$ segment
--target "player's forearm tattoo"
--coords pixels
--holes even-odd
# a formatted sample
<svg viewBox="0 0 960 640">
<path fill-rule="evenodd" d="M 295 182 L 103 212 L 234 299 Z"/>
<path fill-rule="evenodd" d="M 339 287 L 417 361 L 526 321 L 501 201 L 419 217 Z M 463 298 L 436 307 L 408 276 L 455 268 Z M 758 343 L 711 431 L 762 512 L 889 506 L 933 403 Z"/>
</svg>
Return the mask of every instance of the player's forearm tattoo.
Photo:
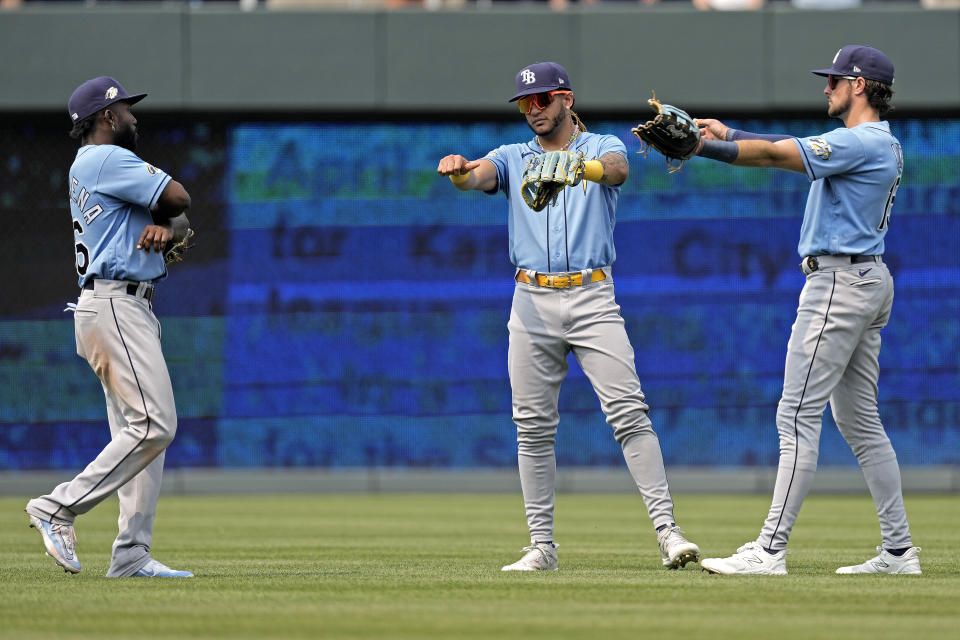
<svg viewBox="0 0 960 640">
<path fill-rule="evenodd" d="M 626 159 L 622 154 L 616 153 L 609 153 L 602 156 L 599 160 L 603 168 L 603 174 L 599 182 L 610 185 L 617 185 L 621 184 L 625 181 L 628 174 L 628 164 Z"/>
</svg>

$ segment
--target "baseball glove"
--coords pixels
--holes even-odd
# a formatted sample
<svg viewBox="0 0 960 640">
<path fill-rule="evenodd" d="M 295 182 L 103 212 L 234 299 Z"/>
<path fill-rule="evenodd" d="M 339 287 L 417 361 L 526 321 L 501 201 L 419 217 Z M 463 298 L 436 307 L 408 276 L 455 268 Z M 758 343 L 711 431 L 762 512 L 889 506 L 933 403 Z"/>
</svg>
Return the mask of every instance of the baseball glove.
<svg viewBox="0 0 960 640">
<path fill-rule="evenodd" d="M 700 131 L 691 116 L 681 109 L 658 101 L 654 92 L 653 97 L 646 102 L 658 113 L 653 119 L 639 125 L 631 130 L 642 142 L 640 153 L 648 154 L 651 147 L 666 157 L 669 173 L 680 171 L 684 162 L 695 154 L 700 142 Z"/>
<path fill-rule="evenodd" d="M 580 183 L 584 172 L 584 155 L 567 151 L 548 151 L 541 155 L 535 156 L 528 162 L 522 177 L 521 191 L 524 200 L 531 209 L 538 212 L 542 210 L 549 204 L 554 203 L 560 191 L 567 186 L 574 186 Z"/>
<path fill-rule="evenodd" d="M 163 256 L 166 264 L 182 261 L 187 251 L 194 246 L 188 242 L 195 234 L 192 229 L 188 228 L 185 233 L 184 237 L 179 241 L 173 244 L 164 252 Z"/>
</svg>

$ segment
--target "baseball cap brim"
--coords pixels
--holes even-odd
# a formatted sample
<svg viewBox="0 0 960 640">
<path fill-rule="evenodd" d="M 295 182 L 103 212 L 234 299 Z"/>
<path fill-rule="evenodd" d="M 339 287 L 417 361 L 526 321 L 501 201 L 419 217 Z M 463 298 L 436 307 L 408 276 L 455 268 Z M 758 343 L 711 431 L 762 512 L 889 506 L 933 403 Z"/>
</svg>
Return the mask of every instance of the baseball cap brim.
<svg viewBox="0 0 960 640">
<path fill-rule="evenodd" d="M 555 83 L 554 84 L 536 87 L 527 88 L 513 96 L 508 102 L 513 102 L 527 95 L 542 93 L 550 91 L 560 90 L 573 91 L 568 87 L 564 87 Z"/>
<path fill-rule="evenodd" d="M 110 104 L 117 102 L 126 102 L 131 105 L 135 104 L 145 98 L 149 94 L 145 93 L 129 96 L 124 98 L 120 98 L 109 103 Z"/>
<path fill-rule="evenodd" d="M 831 68 L 829 69 L 811 70 L 811 74 L 812 73 L 816 75 L 825 77 L 831 75 L 845 75 L 845 72 L 837 70 Z"/>
</svg>

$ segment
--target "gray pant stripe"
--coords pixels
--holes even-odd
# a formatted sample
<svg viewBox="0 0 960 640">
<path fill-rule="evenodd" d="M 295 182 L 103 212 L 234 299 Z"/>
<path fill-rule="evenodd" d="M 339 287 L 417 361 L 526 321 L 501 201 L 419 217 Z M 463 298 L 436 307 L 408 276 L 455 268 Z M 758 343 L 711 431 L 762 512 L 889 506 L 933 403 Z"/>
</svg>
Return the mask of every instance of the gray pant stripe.
<svg viewBox="0 0 960 640">
<path fill-rule="evenodd" d="M 829 300 L 824 315 L 824 323 L 818 336 L 817 343 L 811 356 L 807 374 L 795 414 L 793 423 L 794 427 L 794 435 L 796 443 L 794 454 L 793 469 L 791 473 L 791 478 L 784 497 L 784 507 L 781 511 L 777 524 L 770 536 L 770 541 L 766 547 L 772 549 L 776 534 L 779 529 L 794 480 L 799 454 L 799 439 L 798 419 L 806 393 L 807 387 L 823 334 L 829 321 L 829 315 L 833 300 L 834 293 L 836 289 L 836 274 L 832 273 L 833 279 Z"/>
</svg>

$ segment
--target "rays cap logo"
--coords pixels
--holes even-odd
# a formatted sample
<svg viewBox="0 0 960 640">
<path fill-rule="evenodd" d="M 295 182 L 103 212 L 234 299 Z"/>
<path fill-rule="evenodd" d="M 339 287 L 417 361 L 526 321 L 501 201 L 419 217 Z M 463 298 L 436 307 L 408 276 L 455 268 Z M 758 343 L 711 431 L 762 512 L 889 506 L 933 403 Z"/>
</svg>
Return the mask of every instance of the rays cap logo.
<svg viewBox="0 0 960 640">
<path fill-rule="evenodd" d="M 138 102 L 149 94 L 144 93 L 132 95 L 128 93 L 118 81 L 108 76 L 102 76 L 86 81 L 75 89 L 68 102 L 68 112 L 73 122 L 78 122 L 117 102 L 124 101 L 131 105 Z"/>
<path fill-rule="evenodd" d="M 835 56 L 831 67 L 827 69 L 811 70 L 813 74 L 825 77 L 829 75 L 861 77 L 891 86 L 894 82 L 894 67 L 892 61 L 882 52 L 870 46 L 858 45 L 846 45 L 839 50 Z"/>
<path fill-rule="evenodd" d="M 572 90 L 567 72 L 561 65 L 553 62 L 539 62 L 529 65 L 518 72 L 515 79 L 516 93 L 508 102 L 513 102 L 524 96 L 534 94 L 557 90 Z"/>
</svg>

